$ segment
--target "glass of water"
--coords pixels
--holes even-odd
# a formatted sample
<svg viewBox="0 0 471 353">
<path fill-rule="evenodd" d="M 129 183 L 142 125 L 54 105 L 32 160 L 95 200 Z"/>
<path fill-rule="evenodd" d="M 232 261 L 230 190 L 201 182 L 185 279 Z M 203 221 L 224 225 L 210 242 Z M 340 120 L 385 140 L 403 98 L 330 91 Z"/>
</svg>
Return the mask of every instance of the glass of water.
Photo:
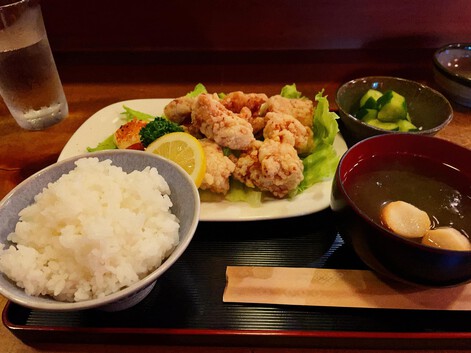
<svg viewBox="0 0 471 353">
<path fill-rule="evenodd" d="M 30 130 L 41 130 L 59 122 L 68 115 L 68 106 L 49 44 L 42 16 L 39 0 L 0 0 L 0 94 L 13 117 L 22 128 Z"/>
</svg>

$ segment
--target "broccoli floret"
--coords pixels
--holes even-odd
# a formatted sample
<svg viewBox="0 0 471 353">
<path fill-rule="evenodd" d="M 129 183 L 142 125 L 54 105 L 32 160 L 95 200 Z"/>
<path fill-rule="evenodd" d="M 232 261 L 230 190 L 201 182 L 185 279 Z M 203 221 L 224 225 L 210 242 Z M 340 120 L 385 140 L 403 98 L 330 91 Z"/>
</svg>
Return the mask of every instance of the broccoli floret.
<svg viewBox="0 0 471 353">
<path fill-rule="evenodd" d="M 183 132 L 183 128 L 177 124 L 166 119 L 162 117 L 157 117 L 141 129 L 139 133 L 141 142 L 145 148 L 146 147 L 158 138 L 166 134 L 173 132 Z"/>
</svg>

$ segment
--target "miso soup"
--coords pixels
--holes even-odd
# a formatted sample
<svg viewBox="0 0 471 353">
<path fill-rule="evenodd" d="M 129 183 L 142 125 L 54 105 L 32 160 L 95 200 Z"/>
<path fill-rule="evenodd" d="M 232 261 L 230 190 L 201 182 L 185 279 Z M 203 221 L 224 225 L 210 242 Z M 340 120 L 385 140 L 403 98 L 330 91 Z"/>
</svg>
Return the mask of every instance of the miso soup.
<svg viewBox="0 0 471 353">
<path fill-rule="evenodd" d="M 348 195 L 361 211 L 376 223 L 382 226 L 380 216 L 382 206 L 388 202 L 401 200 L 409 203 L 426 212 L 432 221 L 432 228 L 449 226 L 455 228 L 469 238 L 471 234 L 471 184 L 469 179 L 461 174 L 454 168 L 445 164 L 438 163 L 427 158 L 410 155 L 396 155 L 392 154 L 358 162 L 354 168 L 361 168 L 362 173 L 347 174 L 344 186 Z"/>
</svg>

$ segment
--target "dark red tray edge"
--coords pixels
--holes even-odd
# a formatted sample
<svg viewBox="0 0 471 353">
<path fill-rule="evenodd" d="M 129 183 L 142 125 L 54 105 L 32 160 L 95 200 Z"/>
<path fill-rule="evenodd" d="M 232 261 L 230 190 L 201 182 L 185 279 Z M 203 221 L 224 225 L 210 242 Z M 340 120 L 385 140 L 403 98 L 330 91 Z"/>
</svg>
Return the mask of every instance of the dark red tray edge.
<svg viewBox="0 0 471 353">
<path fill-rule="evenodd" d="M 18 325 L 8 320 L 8 313 L 12 302 L 8 301 L 2 313 L 2 321 L 4 325 L 14 335 L 21 340 L 30 345 L 48 342 L 67 343 L 104 343 L 115 344 L 119 343 L 136 344 L 156 343 L 166 345 L 249 346 L 306 347 L 369 348 L 385 348 L 406 349 L 417 348 L 421 349 L 432 348 L 462 349 L 471 347 L 471 332 L 376 332 L 354 331 L 304 331 L 250 330 L 202 329 L 144 328 L 133 328 L 121 327 L 117 328 L 103 327 L 99 328 L 83 327 L 69 327 Z"/>
</svg>

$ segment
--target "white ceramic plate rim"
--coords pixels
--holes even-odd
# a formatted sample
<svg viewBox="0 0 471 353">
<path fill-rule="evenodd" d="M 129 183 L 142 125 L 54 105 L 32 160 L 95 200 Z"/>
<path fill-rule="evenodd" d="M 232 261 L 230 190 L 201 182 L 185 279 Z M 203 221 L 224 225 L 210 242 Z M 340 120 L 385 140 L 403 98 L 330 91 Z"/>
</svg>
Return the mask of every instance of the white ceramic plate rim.
<svg viewBox="0 0 471 353">
<path fill-rule="evenodd" d="M 200 210 L 200 221 L 247 221 L 266 220 L 295 217 L 314 213 L 326 209 L 330 203 L 332 180 L 328 180 L 314 185 L 301 194 L 292 199 L 272 200 L 265 201 L 260 207 L 253 207 L 246 203 L 225 201 L 215 202 L 202 202 Z M 84 153 L 87 147 L 94 147 L 100 142 L 111 135 L 123 122 L 120 113 L 124 112 L 123 105 L 153 115 L 161 115 L 165 106 L 172 99 L 136 99 L 117 102 L 105 107 L 94 114 L 81 125 L 64 147 L 58 158 L 59 161 Z M 343 137 L 339 133 L 334 140 L 334 148 L 341 157 L 346 151 L 347 147 Z"/>
</svg>

